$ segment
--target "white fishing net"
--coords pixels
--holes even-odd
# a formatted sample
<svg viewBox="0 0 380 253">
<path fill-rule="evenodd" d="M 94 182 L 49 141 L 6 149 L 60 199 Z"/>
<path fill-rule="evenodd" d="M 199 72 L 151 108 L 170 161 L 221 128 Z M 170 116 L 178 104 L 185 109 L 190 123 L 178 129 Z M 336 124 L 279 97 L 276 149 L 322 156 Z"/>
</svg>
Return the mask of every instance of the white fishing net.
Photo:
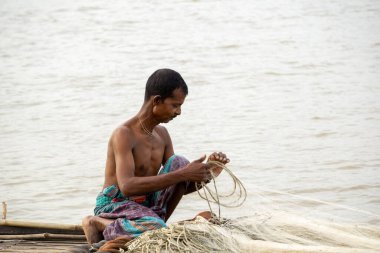
<svg viewBox="0 0 380 253">
<path fill-rule="evenodd" d="M 218 225 L 211 223 L 200 217 L 193 221 L 188 221 L 172 224 L 167 228 L 147 232 L 126 245 L 127 249 L 120 252 L 330 252 L 380 252 L 380 232 L 378 228 L 369 226 L 363 227 L 355 225 L 327 223 L 323 221 L 305 219 L 283 213 L 270 214 L 270 216 L 257 214 L 249 217 L 242 217 L 234 220 L 230 220 Z"/>
<path fill-rule="evenodd" d="M 297 209 L 296 199 L 318 203 L 318 205 L 332 205 L 336 208 L 352 212 L 356 212 L 379 219 L 379 215 L 361 210 L 283 192 L 259 188 L 255 189 L 255 197 L 262 200 L 259 205 L 253 206 L 250 215 L 229 220 L 220 217 L 220 206 L 240 206 L 246 198 L 246 192 L 242 183 L 228 168 L 223 167 L 232 180 L 232 191 L 226 191 L 225 187 L 219 187 L 215 181 L 207 186 L 203 184 L 203 188 L 198 191 L 201 197 L 207 201 L 211 210 L 214 202 L 214 209 L 218 209 L 214 218 L 209 221 L 199 216 L 194 221 L 185 221 L 174 223 L 165 228 L 147 232 L 126 244 L 124 249 L 119 250 L 124 253 L 129 252 L 269 252 L 313 252 L 328 253 L 353 252 L 362 253 L 380 252 L 380 230 L 378 226 L 343 220 L 333 215 L 327 216 L 322 214 L 319 218 L 304 214 L 305 207 Z M 293 207 L 279 206 L 276 196 L 287 195 L 289 204 L 293 202 Z M 272 196 L 268 197 L 268 191 Z"/>
</svg>

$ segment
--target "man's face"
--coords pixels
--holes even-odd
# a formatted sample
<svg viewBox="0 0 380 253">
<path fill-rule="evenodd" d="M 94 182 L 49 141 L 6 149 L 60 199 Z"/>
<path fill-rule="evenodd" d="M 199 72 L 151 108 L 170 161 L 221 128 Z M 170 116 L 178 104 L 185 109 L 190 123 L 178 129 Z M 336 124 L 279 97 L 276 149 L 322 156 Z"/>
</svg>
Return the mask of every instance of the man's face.
<svg viewBox="0 0 380 253">
<path fill-rule="evenodd" d="M 181 114 L 181 107 L 185 100 L 186 96 L 182 90 L 182 89 L 178 88 L 173 91 L 172 96 L 167 98 L 163 101 L 160 101 L 154 108 L 154 114 L 159 118 L 160 122 L 162 122 L 166 123 L 173 119 L 177 116 Z"/>
</svg>

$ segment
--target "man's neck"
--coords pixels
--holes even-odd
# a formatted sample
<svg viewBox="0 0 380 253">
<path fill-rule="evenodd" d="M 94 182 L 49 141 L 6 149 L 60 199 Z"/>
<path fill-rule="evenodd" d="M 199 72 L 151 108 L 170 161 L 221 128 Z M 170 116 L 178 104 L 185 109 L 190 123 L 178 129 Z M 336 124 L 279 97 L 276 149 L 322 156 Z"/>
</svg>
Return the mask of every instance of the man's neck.
<svg viewBox="0 0 380 253">
<path fill-rule="evenodd" d="M 136 116 L 139 122 L 139 123 L 145 132 L 153 133 L 152 132 L 155 126 L 157 126 L 160 122 L 157 121 L 153 116 L 152 110 L 151 106 L 147 105 L 143 105 L 140 110 L 137 114 Z"/>
</svg>

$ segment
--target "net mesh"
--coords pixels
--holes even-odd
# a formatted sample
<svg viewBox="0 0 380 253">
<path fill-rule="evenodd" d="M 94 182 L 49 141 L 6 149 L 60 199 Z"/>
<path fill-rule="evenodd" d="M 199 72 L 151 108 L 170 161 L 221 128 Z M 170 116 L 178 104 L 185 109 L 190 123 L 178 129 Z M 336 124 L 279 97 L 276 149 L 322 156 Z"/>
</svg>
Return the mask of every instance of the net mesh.
<svg viewBox="0 0 380 253">
<path fill-rule="evenodd" d="M 232 219 L 222 219 L 220 206 L 233 207 L 241 206 L 246 198 L 246 191 L 241 181 L 226 167 L 222 164 L 213 162 L 213 165 L 222 167 L 232 181 L 230 191 L 226 191 L 224 182 L 223 193 L 214 178 L 212 183 L 208 185 L 203 183 L 198 186 L 198 193 L 200 197 L 206 200 L 211 212 L 213 204 L 218 210 L 218 215 L 214 215 L 212 219 L 207 220 L 199 216 L 194 220 L 174 223 L 165 228 L 146 232 L 139 237 L 127 243 L 120 252 L 245 252 L 317 252 L 325 253 L 336 252 L 354 252 L 361 253 L 380 252 L 380 228 L 374 225 L 350 222 L 345 222 L 332 216 L 328 219 L 309 217 L 299 212 L 278 206 L 275 198 L 269 198 L 264 193 L 271 193 L 275 196 L 286 195 L 294 199 L 302 198 L 308 201 L 343 209 L 379 218 L 379 215 L 361 210 L 355 209 L 341 205 L 303 197 L 289 193 L 259 188 L 255 189 L 255 196 L 266 201 L 251 209 L 251 215 Z"/>
</svg>

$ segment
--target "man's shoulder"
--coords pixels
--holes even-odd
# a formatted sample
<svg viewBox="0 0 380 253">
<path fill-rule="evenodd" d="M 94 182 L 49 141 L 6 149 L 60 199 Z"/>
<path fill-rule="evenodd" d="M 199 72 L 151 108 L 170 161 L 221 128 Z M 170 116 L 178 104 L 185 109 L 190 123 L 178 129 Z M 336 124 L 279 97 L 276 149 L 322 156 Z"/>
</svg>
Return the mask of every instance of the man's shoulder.
<svg viewBox="0 0 380 253">
<path fill-rule="evenodd" d="M 169 136 L 169 132 L 168 131 L 165 127 L 161 125 L 157 125 L 155 128 L 156 131 L 162 136 Z"/>
<path fill-rule="evenodd" d="M 116 143 L 121 141 L 124 142 L 126 141 L 131 142 L 133 139 L 135 134 L 134 133 L 133 129 L 127 124 L 123 124 L 123 125 L 118 126 L 113 132 L 111 136 L 111 141 Z"/>
<path fill-rule="evenodd" d="M 171 144 L 171 139 L 170 135 L 168 131 L 164 126 L 159 125 L 155 127 L 156 131 L 162 140 L 164 141 L 165 145 L 170 144 Z"/>
<path fill-rule="evenodd" d="M 114 130 L 112 135 L 117 135 L 115 136 L 124 135 L 128 135 L 133 134 L 132 128 L 128 125 L 126 124 L 124 124 L 119 126 Z"/>
</svg>

